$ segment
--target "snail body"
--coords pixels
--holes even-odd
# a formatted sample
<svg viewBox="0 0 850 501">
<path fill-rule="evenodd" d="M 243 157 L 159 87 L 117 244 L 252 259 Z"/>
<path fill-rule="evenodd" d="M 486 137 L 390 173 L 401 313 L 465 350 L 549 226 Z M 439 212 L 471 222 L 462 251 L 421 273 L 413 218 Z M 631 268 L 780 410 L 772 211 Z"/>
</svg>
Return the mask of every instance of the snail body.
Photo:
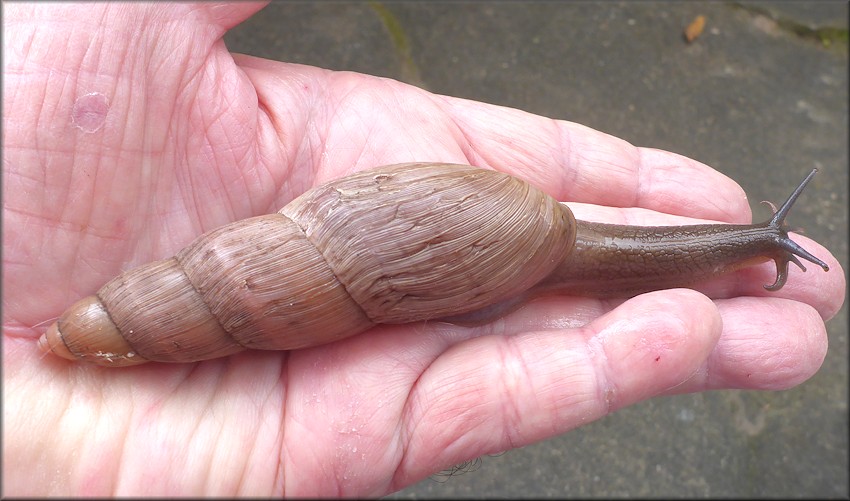
<svg viewBox="0 0 850 501">
<path fill-rule="evenodd" d="M 777 265 L 777 281 L 767 289 L 776 290 L 784 284 L 789 261 L 803 267 L 796 255 L 828 269 L 824 263 L 788 239 L 783 220 L 814 170 L 770 221 L 756 225 L 703 225 L 668 227 L 633 227 L 576 221 L 568 207 L 528 184 L 503 173 L 459 164 L 398 164 L 358 173 L 311 189 L 274 214 L 237 221 L 202 235 L 172 258 L 128 270 L 103 286 L 97 293 L 72 305 L 39 341 L 40 347 L 64 358 L 111 366 L 133 365 L 147 361 L 190 362 L 229 355 L 245 349 L 290 350 L 327 343 L 363 332 L 376 324 L 408 322 L 453 317 L 513 301 L 543 291 L 596 296 L 630 296 L 645 291 L 691 284 L 760 260 L 773 259 Z"/>
</svg>

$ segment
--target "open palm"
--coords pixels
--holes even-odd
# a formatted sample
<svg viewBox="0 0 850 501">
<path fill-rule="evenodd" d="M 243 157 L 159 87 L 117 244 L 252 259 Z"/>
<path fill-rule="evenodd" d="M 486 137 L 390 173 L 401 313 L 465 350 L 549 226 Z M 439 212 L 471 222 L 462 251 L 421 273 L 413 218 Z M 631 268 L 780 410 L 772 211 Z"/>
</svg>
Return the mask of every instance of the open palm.
<svg viewBox="0 0 850 501">
<path fill-rule="evenodd" d="M 794 273 L 780 293 L 766 293 L 760 286 L 773 280 L 770 265 L 746 270 L 707 285 L 701 293 L 683 289 L 646 294 L 623 303 L 566 297 L 542 298 L 501 319 L 472 329 L 439 322 L 380 327 L 338 343 L 293 352 L 246 352 L 223 359 L 190 364 L 151 364 L 112 370 L 71 363 L 36 352 L 36 337 L 73 301 L 92 292 L 122 270 L 171 255 L 201 233 L 234 220 L 275 211 L 313 185 L 361 169 L 399 162 L 430 161 L 465 163 L 510 172 L 575 205 L 579 218 L 639 224 L 681 223 L 696 218 L 748 223 L 750 211 L 739 186 L 706 166 L 671 153 L 639 148 L 582 126 L 479 103 L 436 95 L 391 80 L 232 55 L 220 40 L 225 31 L 260 8 L 252 4 L 8 5 L 5 10 L 4 129 L 4 477 L 7 494 L 144 495 L 214 494 L 381 496 L 463 460 L 528 444 L 564 432 L 631 403 L 657 395 L 716 388 L 786 388 L 802 382 L 817 370 L 827 349 L 824 324 L 844 301 L 843 271 L 825 249 L 801 237 L 795 237 L 836 271 Z"/>
</svg>

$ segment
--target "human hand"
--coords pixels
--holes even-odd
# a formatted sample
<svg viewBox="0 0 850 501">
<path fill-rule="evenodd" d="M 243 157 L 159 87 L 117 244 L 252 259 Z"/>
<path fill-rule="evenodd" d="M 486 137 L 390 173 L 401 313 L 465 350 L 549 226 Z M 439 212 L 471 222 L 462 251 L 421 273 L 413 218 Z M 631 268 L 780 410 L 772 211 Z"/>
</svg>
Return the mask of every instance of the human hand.
<svg viewBox="0 0 850 501">
<path fill-rule="evenodd" d="M 141 494 L 382 495 L 470 457 L 516 447 L 561 433 L 629 404 L 657 395 L 721 388 L 788 388 L 815 373 L 827 348 L 823 319 L 831 317 L 843 301 L 843 272 L 826 250 L 800 236 L 794 239 L 830 264 L 831 273 L 793 271 L 787 286 L 775 294 L 760 288 L 774 278 L 769 264 L 716 280 L 704 289 L 718 300 L 684 289 L 643 295 L 623 303 L 563 297 L 542 298 L 501 320 L 472 329 L 440 324 L 385 326 L 331 345 L 288 353 L 246 353 L 220 360 L 184 365 L 152 364 L 110 371 L 39 355 L 34 342 L 47 323 L 77 298 L 90 294 L 120 270 L 170 255 L 199 234 L 230 221 L 276 210 L 309 187 L 358 169 L 412 160 L 467 163 L 507 171 L 541 186 L 559 199 L 611 206 L 573 204 L 579 218 L 638 224 L 684 223 L 689 217 L 748 223 L 750 213 L 740 187 L 705 166 L 673 154 L 639 148 L 575 124 L 554 121 L 512 110 L 440 96 L 384 79 L 229 55 L 219 38 L 260 6 L 164 5 L 25 6 L 7 5 L 4 179 L 4 404 L 4 476 L 7 494 Z M 102 100 L 90 93 L 101 93 L 109 106 L 105 121 L 98 129 Z"/>
</svg>

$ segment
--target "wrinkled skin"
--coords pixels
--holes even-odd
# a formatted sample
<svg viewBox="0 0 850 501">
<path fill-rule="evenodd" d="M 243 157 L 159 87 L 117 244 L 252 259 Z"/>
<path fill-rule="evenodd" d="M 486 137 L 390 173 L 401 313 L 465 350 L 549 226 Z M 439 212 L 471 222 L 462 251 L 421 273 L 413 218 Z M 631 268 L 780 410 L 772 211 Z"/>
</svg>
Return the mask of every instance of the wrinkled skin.
<svg viewBox="0 0 850 501">
<path fill-rule="evenodd" d="M 4 239 L 3 243 L 4 495 L 220 495 L 379 496 L 402 488 L 460 461 L 546 439 L 650 397 L 723 388 L 784 389 L 803 382 L 818 370 L 828 348 L 824 320 L 834 315 L 845 297 L 843 271 L 826 249 L 801 236 L 793 238 L 829 264 L 831 272 L 791 270 L 788 286 L 774 294 L 761 289 L 775 274 L 769 262 L 716 280 L 697 291 L 681 289 L 646 294 L 624 302 L 558 297 L 537 300 L 502 319 L 472 329 L 440 323 L 380 327 L 346 341 L 295 352 L 248 352 L 223 359 L 191 364 L 155 364 L 110 370 L 73 363 L 36 351 L 37 336 L 73 301 L 91 293 L 123 269 L 171 255 L 201 233 L 231 221 L 273 211 L 313 185 L 361 169 L 398 162 L 433 161 L 465 163 L 511 172 L 574 204 L 580 218 L 632 224 L 682 224 L 695 218 L 740 223 L 751 221 L 747 200 L 737 184 L 702 164 L 671 153 L 641 148 L 579 125 L 476 102 L 435 95 L 395 81 L 229 54 L 221 39 L 224 32 L 261 8 L 254 4 L 9 4 L 4 5 Z M 79 100 L 90 93 L 101 93 L 107 100 Z"/>
</svg>

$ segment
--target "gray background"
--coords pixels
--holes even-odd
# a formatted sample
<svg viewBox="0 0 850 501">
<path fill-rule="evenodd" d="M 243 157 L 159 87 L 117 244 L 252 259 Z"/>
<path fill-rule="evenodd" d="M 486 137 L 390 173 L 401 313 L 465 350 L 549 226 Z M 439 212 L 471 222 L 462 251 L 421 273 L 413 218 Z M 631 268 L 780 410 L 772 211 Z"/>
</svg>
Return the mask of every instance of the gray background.
<svg viewBox="0 0 850 501">
<path fill-rule="evenodd" d="M 472 2 L 443 3 L 285 2 L 271 5 L 225 37 L 230 50 L 273 59 L 401 79 L 434 92 L 509 106 L 590 126 L 640 145 L 670 150 L 705 162 L 739 181 L 755 204 L 762 199 L 781 201 L 812 166 L 822 169 L 791 214 L 790 222 L 830 248 L 847 270 L 848 98 L 847 2 L 766 3 Z M 462 475 L 430 478 L 391 497 L 502 497 L 715 496 L 848 497 L 848 380 L 847 305 L 829 324 L 831 346 L 821 372 L 800 387 L 786 392 L 726 391 L 657 399 L 634 406 L 562 436 L 495 457 L 485 457 Z M 685 44 L 681 30 L 699 13 L 707 17 L 705 33 L 693 44 Z M 838 28 L 843 37 L 825 46 L 812 32 L 818 28 Z M 757 220 L 767 216 L 767 208 L 753 207 Z"/>
</svg>

